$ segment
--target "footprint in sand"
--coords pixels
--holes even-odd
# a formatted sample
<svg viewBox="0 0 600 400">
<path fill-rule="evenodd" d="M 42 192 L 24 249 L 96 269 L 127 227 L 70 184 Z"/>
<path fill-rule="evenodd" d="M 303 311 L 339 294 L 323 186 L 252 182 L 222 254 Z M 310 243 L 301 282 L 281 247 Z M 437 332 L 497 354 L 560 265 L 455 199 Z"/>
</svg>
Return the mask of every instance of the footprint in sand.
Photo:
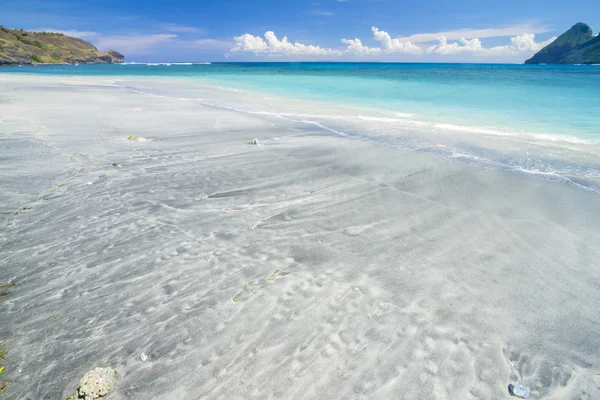
<svg viewBox="0 0 600 400">
<path fill-rule="evenodd" d="M 261 279 L 259 280 L 255 280 L 248 282 L 248 284 L 242 291 L 237 294 L 232 298 L 233 302 L 237 303 L 250 296 L 259 293 L 262 287 L 267 283 Z M 269 276 L 264 279 L 267 281 L 273 281 L 279 277 L 285 275 L 285 273 L 280 273 L 280 269 L 277 269 Z"/>
<path fill-rule="evenodd" d="M 237 294 L 232 298 L 233 302 L 237 302 L 236 303 L 241 301 L 243 297 L 243 292 L 241 292 Z"/>
<path fill-rule="evenodd" d="M 239 302 L 243 299 L 245 294 L 251 295 L 256 294 L 260 291 L 260 286 L 262 286 L 253 282 L 255 281 L 250 281 L 249 283 L 248 281 L 248 286 L 244 288 L 244 290 L 240 292 L 233 297 L 233 302 Z"/>
<path fill-rule="evenodd" d="M 272 281 L 276 279 L 279 275 L 279 271 L 280 272 L 277 268 L 271 275 L 266 278 L 267 281 Z"/>
<path fill-rule="evenodd" d="M 248 283 L 248 287 L 249 287 L 251 292 L 254 294 L 258 293 L 259 289 L 259 287 L 252 281 Z"/>
</svg>

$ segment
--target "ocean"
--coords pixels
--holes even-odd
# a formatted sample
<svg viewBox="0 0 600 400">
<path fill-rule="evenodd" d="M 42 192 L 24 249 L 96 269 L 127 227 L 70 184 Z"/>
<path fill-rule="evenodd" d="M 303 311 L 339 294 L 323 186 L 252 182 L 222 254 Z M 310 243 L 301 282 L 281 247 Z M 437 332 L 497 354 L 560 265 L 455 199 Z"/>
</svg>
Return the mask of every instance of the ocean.
<svg viewBox="0 0 600 400">
<path fill-rule="evenodd" d="M 600 193 L 600 66 L 583 66 L 471 64 L 347 63 L 164 63 L 105 65 L 3 67 L 0 73 L 9 73 L 72 76 L 95 76 L 107 79 L 125 88 L 153 95 L 161 95 L 273 118 L 283 118 L 301 126 L 318 129 L 324 133 L 359 140 L 366 140 L 407 150 L 425 152 L 473 165 L 515 172 L 563 182 L 583 189 Z M 154 87 L 134 83 L 151 77 L 162 77 L 167 84 Z"/>
</svg>

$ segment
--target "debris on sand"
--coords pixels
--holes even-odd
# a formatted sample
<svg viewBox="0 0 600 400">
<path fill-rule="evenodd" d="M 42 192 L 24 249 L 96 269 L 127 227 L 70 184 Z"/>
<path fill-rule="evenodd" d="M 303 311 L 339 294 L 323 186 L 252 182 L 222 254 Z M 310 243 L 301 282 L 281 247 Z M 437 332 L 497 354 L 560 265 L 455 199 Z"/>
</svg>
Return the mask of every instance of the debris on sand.
<svg viewBox="0 0 600 400">
<path fill-rule="evenodd" d="M 510 384 L 508 390 L 509 388 L 509 394 L 512 396 L 520 398 L 525 399 L 529 398 L 530 392 L 530 388 L 528 387 L 523 384 L 522 380 L 518 380 L 515 384 Z"/>
<path fill-rule="evenodd" d="M 0 361 L 4 361 L 6 349 L 5 350 L 6 342 L 0 342 Z M 2 393 L 7 387 L 7 383 L 5 382 L 0 382 L 0 393 Z M 0 374 L 3 374 L 5 368 L 4 364 L 0 364 Z"/>
<path fill-rule="evenodd" d="M 146 361 L 148 357 L 145 353 L 142 353 L 140 356 L 141 361 Z"/>
<path fill-rule="evenodd" d="M 132 135 L 127 138 L 127 139 L 133 141 L 142 142 L 147 142 L 148 140 L 147 138 L 139 137 Z"/>
<path fill-rule="evenodd" d="M 88 373 L 80 380 L 79 387 L 77 390 L 78 397 L 87 400 L 94 400 L 105 396 L 112 391 L 113 391 L 117 383 L 116 378 L 117 374 L 116 370 L 109 368 L 96 368 Z"/>
<path fill-rule="evenodd" d="M 250 144 L 255 145 L 259 145 L 259 142 L 257 138 L 254 138 L 251 142 Z"/>
</svg>

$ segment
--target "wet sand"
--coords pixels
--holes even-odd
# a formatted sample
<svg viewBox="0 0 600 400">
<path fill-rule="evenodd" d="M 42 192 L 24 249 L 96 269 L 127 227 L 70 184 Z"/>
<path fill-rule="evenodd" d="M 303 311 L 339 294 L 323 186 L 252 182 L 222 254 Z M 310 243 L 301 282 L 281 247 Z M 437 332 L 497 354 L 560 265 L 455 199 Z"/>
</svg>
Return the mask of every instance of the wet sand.
<svg viewBox="0 0 600 400">
<path fill-rule="evenodd" d="M 273 117 L 247 114 L 134 92 L 103 79 L 0 75 L 0 197 L 2 224 L 0 235 L 0 283 L 14 282 L 0 298 L 0 341 L 6 341 L 5 371 L 0 380 L 9 384 L 2 396 L 8 399 L 57 399 L 73 394 L 82 375 L 96 367 L 112 367 L 118 370 L 118 387 L 107 399 L 508 399 L 508 385 L 521 377 L 536 399 L 600 399 L 600 342 L 598 316 L 600 302 L 600 196 L 556 182 L 464 165 L 427 155 L 337 137 Z M 148 142 L 126 140 L 130 136 L 147 138 Z"/>
</svg>

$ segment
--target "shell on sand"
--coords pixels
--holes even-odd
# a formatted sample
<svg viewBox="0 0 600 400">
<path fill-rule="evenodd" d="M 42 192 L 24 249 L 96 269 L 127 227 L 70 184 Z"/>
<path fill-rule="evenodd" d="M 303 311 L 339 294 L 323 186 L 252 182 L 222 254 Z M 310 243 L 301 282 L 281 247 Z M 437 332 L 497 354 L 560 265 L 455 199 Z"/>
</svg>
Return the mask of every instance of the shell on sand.
<svg viewBox="0 0 600 400">
<path fill-rule="evenodd" d="M 259 143 L 258 139 L 256 138 L 254 138 L 251 142 L 252 145 L 258 145 Z"/>
</svg>

